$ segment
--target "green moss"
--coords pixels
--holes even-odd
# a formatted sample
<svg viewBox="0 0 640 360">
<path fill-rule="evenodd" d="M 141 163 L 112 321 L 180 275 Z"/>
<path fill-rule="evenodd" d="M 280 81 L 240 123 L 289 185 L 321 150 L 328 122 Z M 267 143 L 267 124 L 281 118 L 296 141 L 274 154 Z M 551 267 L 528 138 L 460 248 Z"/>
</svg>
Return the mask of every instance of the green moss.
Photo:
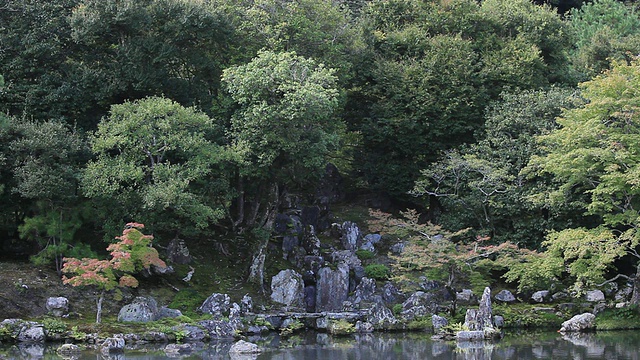
<svg viewBox="0 0 640 360">
<path fill-rule="evenodd" d="M 416 331 L 418 330 L 427 331 L 425 330 L 430 330 L 432 326 L 432 322 L 431 318 L 423 317 L 419 318 L 417 318 L 409 322 L 406 326 L 408 330 Z"/>
<path fill-rule="evenodd" d="M 375 253 L 371 251 L 362 249 L 358 249 L 356 252 L 356 254 L 360 260 L 367 260 L 371 259 L 375 257 Z"/>
<path fill-rule="evenodd" d="M 305 327 L 303 323 L 298 320 L 293 320 L 289 325 L 285 327 L 280 330 L 280 335 L 283 336 L 289 336 L 296 332 L 297 331 L 302 329 Z"/>
</svg>

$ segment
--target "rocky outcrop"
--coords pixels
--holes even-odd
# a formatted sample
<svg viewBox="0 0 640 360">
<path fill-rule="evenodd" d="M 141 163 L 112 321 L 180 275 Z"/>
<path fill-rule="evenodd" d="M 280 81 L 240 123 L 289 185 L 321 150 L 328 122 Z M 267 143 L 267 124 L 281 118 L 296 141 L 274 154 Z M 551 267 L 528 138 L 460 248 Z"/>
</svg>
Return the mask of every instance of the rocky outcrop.
<svg viewBox="0 0 640 360">
<path fill-rule="evenodd" d="M 474 340 L 479 336 L 478 332 L 483 334 L 482 338 L 490 338 L 494 336 L 499 332 L 494 328 L 493 320 L 491 298 L 491 293 L 490 288 L 486 287 L 480 300 L 478 309 L 467 309 L 464 325 L 469 329 L 469 332 L 464 332 L 464 334 L 457 334 L 456 337 L 459 340 L 469 341 Z"/>
<path fill-rule="evenodd" d="M 31 343 L 38 343 L 46 341 L 46 336 L 43 324 L 35 322 L 22 320 L 23 319 L 4 319 L 0 324 L 0 341 L 13 341 Z"/>
<path fill-rule="evenodd" d="M 461 291 L 456 293 L 456 300 L 458 304 L 466 305 L 470 305 L 477 304 L 477 298 L 471 289 L 464 289 Z"/>
<path fill-rule="evenodd" d="M 50 315 L 57 317 L 62 317 L 68 315 L 69 309 L 69 300 L 65 297 L 49 297 L 46 302 L 45 307 Z"/>
<path fill-rule="evenodd" d="M 316 311 L 341 311 L 343 303 L 348 298 L 349 286 L 349 268 L 345 263 L 340 263 L 335 271 L 328 267 L 321 268 L 318 273 L 318 278 L 316 286 Z"/>
<path fill-rule="evenodd" d="M 389 308 L 387 308 L 381 296 L 376 296 L 373 300 L 373 304 L 365 316 L 366 321 L 372 324 L 374 328 L 379 329 L 395 329 L 398 323 L 399 323 Z"/>
<path fill-rule="evenodd" d="M 343 247 L 347 250 L 355 251 L 355 250 L 359 249 L 362 244 L 362 235 L 359 228 L 357 224 L 353 222 L 347 221 L 342 224 L 341 228 L 342 232 L 341 236 L 341 240 Z"/>
<path fill-rule="evenodd" d="M 357 286 L 353 294 L 348 300 L 357 308 L 363 303 L 370 303 L 376 291 L 376 280 L 364 277 Z"/>
<path fill-rule="evenodd" d="M 125 339 L 118 337 L 111 337 L 106 339 L 101 343 L 100 348 L 101 353 L 105 355 L 123 353 L 125 345 Z"/>
<path fill-rule="evenodd" d="M 214 293 L 209 296 L 197 310 L 197 311 L 201 313 L 210 314 L 214 316 L 214 318 L 219 318 L 227 314 L 229 310 L 231 301 L 230 297 L 226 294 Z"/>
<path fill-rule="evenodd" d="M 271 300 L 280 304 L 284 305 L 285 309 L 300 308 L 304 308 L 304 282 L 302 276 L 293 270 L 283 270 L 273 277 L 271 283 Z"/>
<path fill-rule="evenodd" d="M 426 293 L 421 291 L 417 291 L 408 298 L 402 305 L 402 310 L 400 315 L 404 320 L 410 321 L 418 318 L 430 316 L 436 312 L 438 304 L 435 300 L 435 295 L 431 293 Z"/>
<path fill-rule="evenodd" d="M 595 315 L 591 313 L 582 313 L 584 314 L 577 315 L 566 321 L 562 323 L 561 329 L 559 331 L 563 333 L 566 332 L 581 332 L 590 330 L 594 329 L 595 325 Z"/>
</svg>

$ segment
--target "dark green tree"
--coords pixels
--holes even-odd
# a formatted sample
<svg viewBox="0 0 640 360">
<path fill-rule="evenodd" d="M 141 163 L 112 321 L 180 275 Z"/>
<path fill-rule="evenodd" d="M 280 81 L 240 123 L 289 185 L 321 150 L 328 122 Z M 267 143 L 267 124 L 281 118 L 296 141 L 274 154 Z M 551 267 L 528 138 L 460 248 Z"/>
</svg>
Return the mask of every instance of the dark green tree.
<svg viewBox="0 0 640 360">
<path fill-rule="evenodd" d="M 339 103 L 335 77 L 332 70 L 294 53 L 278 53 L 262 50 L 257 57 L 247 64 L 226 69 L 223 78 L 230 95 L 239 107 L 231 119 L 230 139 L 233 152 L 238 155 L 236 189 L 238 193 L 232 213 L 233 220 L 236 227 L 270 231 L 283 195 L 291 191 L 304 190 L 318 178 L 326 164 L 328 154 L 337 146 L 342 128 L 341 123 L 335 115 Z M 267 243 L 264 238 L 255 257 L 252 269 L 252 279 L 262 284 L 262 269 L 264 262 L 264 250 Z"/>
</svg>

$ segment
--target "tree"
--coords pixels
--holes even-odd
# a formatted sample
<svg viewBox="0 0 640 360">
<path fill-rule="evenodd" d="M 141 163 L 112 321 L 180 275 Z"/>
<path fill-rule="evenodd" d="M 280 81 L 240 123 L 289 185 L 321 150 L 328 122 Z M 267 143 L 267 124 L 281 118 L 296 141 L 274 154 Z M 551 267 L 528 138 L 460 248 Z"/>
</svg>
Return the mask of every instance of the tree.
<svg viewBox="0 0 640 360">
<path fill-rule="evenodd" d="M 417 212 L 409 210 L 401 213 L 401 217 L 397 218 L 379 211 L 370 211 L 371 219 L 368 223 L 370 230 L 392 238 L 403 243 L 405 248 L 398 255 L 389 255 L 392 260 L 393 279 L 401 283 L 411 281 L 415 282 L 418 277 L 426 275 L 431 280 L 442 281 L 453 302 L 451 309 L 452 315 L 456 313 L 456 291 L 462 287 L 470 285 L 478 290 L 490 285 L 490 272 L 496 270 L 504 270 L 503 259 L 508 258 L 519 258 L 528 253 L 509 242 L 504 242 L 498 245 L 492 245 L 488 236 L 475 236 L 469 242 L 469 235 L 466 229 L 454 233 L 446 231 L 439 226 L 428 223 L 421 223 Z"/>
<path fill-rule="evenodd" d="M 576 48 L 572 54 L 572 61 L 578 70 L 582 73 L 585 80 L 594 76 L 609 68 L 611 60 L 629 60 L 640 52 L 640 18 L 633 5 L 614 0 L 597 0 L 586 3 L 581 7 L 572 10 L 569 17 L 571 27 L 576 35 Z"/>
<path fill-rule="evenodd" d="M 535 90 L 506 93 L 489 107 L 486 113 L 484 130 L 478 133 L 479 142 L 447 153 L 442 159 L 429 165 L 423 170 L 412 191 L 413 195 L 426 196 L 425 200 L 438 223 L 453 231 L 470 227 L 481 234 L 489 234 L 497 241 L 508 240 L 523 246 L 537 249 L 548 230 L 558 226 L 558 222 L 566 221 L 568 211 L 551 213 L 537 202 L 535 194 L 548 186 L 548 178 L 532 176 L 524 171 L 531 157 L 542 152 L 536 138 L 557 128 L 556 117 L 560 115 L 562 110 L 576 107 L 580 102 L 574 90 L 554 88 L 547 90 Z"/>
<path fill-rule="evenodd" d="M 238 155 L 236 187 L 238 193 L 233 211 L 233 221 L 236 227 L 270 231 L 282 197 L 286 192 L 303 189 L 318 179 L 326 163 L 328 154 L 337 146 L 342 125 L 334 115 L 338 107 L 338 92 L 335 86 L 336 80 L 332 70 L 294 53 L 277 53 L 262 50 L 250 63 L 224 70 L 223 80 L 230 95 L 239 107 L 231 118 L 229 134 L 232 150 Z M 256 259 L 265 258 L 263 252 L 267 240 L 262 240 Z M 255 270 L 261 273 L 262 265 L 256 265 Z M 263 283 L 261 276 L 257 275 L 259 284 Z"/>
<path fill-rule="evenodd" d="M 360 69 L 348 109 L 359 109 L 349 121 L 349 129 L 360 133 L 366 148 L 360 148 L 355 162 L 361 164 L 357 171 L 369 188 L 390 195 L 395 198 L 411 201 L 406 195 L 423 169 L 447 151 L 479 140 L 475 135 L 483 130 L 484 110 L 507 89 L 536 89 L 558 83 L 574 83 L 565 58 L 571 43 L 567 24 L 549 7 L 537 6 L 526 0 L 511 1 L 493 0 L 480 2 L 471 0 L 437 1 L 392 0 L 388 1 L 373 1 L 363 14 L 362 20 L 374 59 Z"/>
<path fill-rule="evenodd" d="M 567 267 L 574 289 L 580 291 L 604 281 L 614 265 L 614 261 L 628 255 L 634 260 L 637 268 L 636 274 L 620 274 L 609 281 L 622 277 L 634 281 L 633 303 L 638 303 L 640 299 L 640 259 L 636 249 L 640 242 L 639 186 L 638 181 L 640 173 L 640 151 L 637 145 L 640 141 L 639 101 L 640 97 L 640 64 L 637 59 L 629 64 L 614 62 L 613 68 L 592 80 L 581 84 L 582 95 L 588 101 L 583 107 L 564 111 L 558 121 L 560 128 L 541 137 L 546 153 L 532 158 L 530 167 L 539 173 L 552 175 L 557 185 L 546 197 L 549 206 L 562 207 L 568 204 L 579 205 L 585 216 L 591 217 L 590 225 L 581 227 L 568 227 L 549 236 L 545 244 L 548 249 L 541 255 L 549 261 L 560 262 Z M 523 276 L 513 271 L 511 280 L 523 281 Z M 519 272 L 526 273 L 526 265 L 522 265 Z M 558 271 L 550 273 L 557 277 Z"/>
<path fill-rule="evenodd" d="M 103 211 L 107 216 L 108 223 L 114 224 L 125 218 L 136 218 L 144 219 L 158 230 L 177 233 L 195 234 L 224 217 L 228 187 L 228 181 L 222 167 L 228 153 L 218 143 L 222 132 L 210 117 L 192 108 L 186 108 L 166 98 L 152 97 L 112 106 L 108 117 L 103 118 L 91 139 L 91 148 L 96 158 L 88 163 L 82 179 L 82 188 L 86 196 L 103 202 Z"/>
<path fill-rule="evenodd" d="M 121 236 L 115 238 L 119 241 L 107 246 L 111 258 L 107 260 L 101 260 L 94 258 L 85 258 L 81 259 L 71 258 L 64 258 L 64 264 L 61 272 L 65 274 L 62 278 L 64 283 L 73 286 L 95 286 L 101 291 L 96 303 L 97 307 L 96 318 L 96 324 L 101 322 L 102 305 L 105 292 L 118 287 L 135 287 L 139 285 L 138 281 L 133 275 L 143 270 L 149 270 L 153 266 L 166 267 L 165 263 L 159 257 L 157 250 L 150 246 L 154 236 L 143 234 L 140 230 L 144 228 L 144 224 L 136 223 L 127 223 Z"/>
</svg>

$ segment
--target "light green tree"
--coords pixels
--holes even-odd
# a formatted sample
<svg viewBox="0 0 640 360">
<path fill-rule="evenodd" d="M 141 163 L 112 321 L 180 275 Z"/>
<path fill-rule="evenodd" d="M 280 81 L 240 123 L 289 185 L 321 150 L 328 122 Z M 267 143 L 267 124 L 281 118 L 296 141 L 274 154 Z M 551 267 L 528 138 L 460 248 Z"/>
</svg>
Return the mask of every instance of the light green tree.
<svg viewBox="0 0 640 360">
<path fill-rule="evenodd" d="M 215 223 L 224 216 L 224 212 L 227 181 L 221 167 L 226 155 L 224 148 L 216 143 L 221 135 L 219 127 L 206 115 L 192 108 L 186 108 L 166 98 L 153 97 L 112 106 L 109 116 L 102 119 L 91 139 L 91 148 L 96 158 L 89 162 L 82 179 L 82 188 L 86 196 L 101 201 L 110 223 L 116 224 L 124 218 L 140 218 L 157 229 L 174 233 L 192 233 L 200 231 Z"/>
<path fill-rule="evenodd" d="M 614 261 L 627 254 L 636 260 L 636 265 L 640 265 L 640 256 L 637 252 L 637 247 L 640 243 L 640 189 L 639 185 L 640 171 L 640 117 L 640 63 L 636 59 L 630 63 L 614 63 L 612 69 L 590 81 L 581 84 L 582 96 L 588 101 L 585 106 L 565 111 L 558 121 L 560 128 L 541 138 L 547 154 L 533 157 L 530 167 L 539 173 L 552 175 L 557 185 L 545 198 L 548 205 L 558 207 L 579 205 L 585 216 L 590 218 L 591 225 L 577 228 L 569 228 L 550 235 L 545 243 L 547 249 L 542 255 L 542 262 L 563 264 L 546 273 L 548 278 L 561 276 L 565 268 L 572 280 L 574 290 L 581 291 L 605 282 L 608 271 L 614 270 Z M 525 274 L 534 268 L 525 263 L 515 267 L 506 277 L 511 280 L 519 280 L 522 287 L 527 285 Z M 640 301 L 639 268 L 637 274 L 620 274 L 612 279 L 626 278 L 634 282 L 633 303 Z"/>
</svg>

